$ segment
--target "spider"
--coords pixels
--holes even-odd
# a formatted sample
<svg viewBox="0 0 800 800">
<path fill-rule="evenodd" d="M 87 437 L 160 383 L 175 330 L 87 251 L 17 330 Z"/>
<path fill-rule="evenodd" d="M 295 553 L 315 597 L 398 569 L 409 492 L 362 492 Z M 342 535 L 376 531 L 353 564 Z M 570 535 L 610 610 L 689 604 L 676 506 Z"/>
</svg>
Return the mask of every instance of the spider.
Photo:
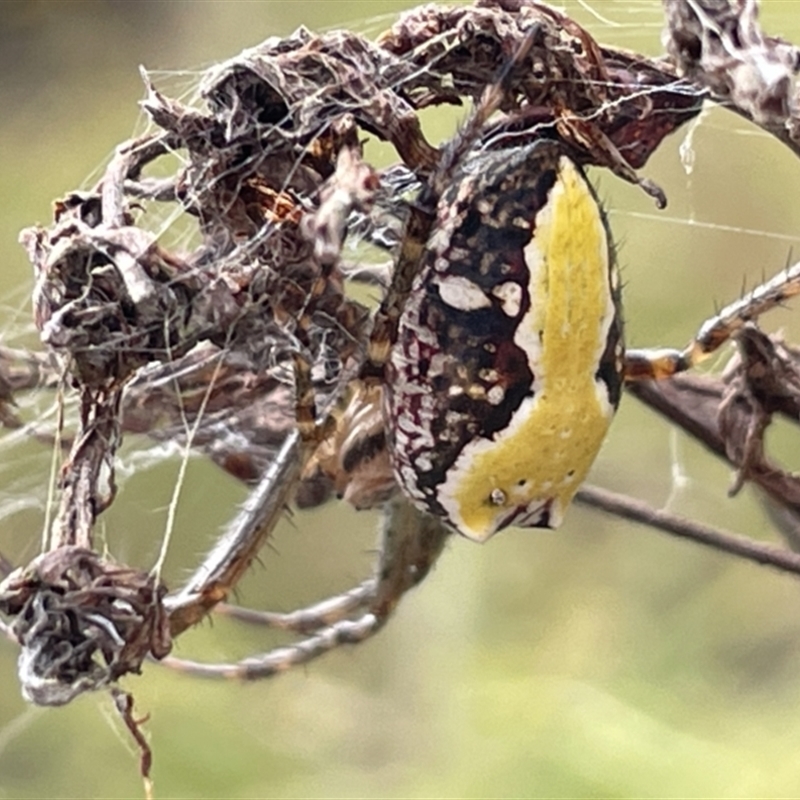
<svg viewBox="0 0 800 800">
<path fill-rule="evenodd" d="M 138 669 L 146 652 L 163 657 L 173 639 L 226 599 L 257 553 L 301 479 L 325 478 L 356 508 L 387 507 L 375 576 L 344 594 L 289 614 L 261 614 L 224 607 L 226 612 L 299 634 L 300 642 L 232 665 L 202 665 L 168 657 L 167 663 L 202 674 L 258 678 L 301 664 L 341 644 L 362 642 L 382 628 L 406 592 L 426 578 L 452 533 L 483 542 L 509 526 L 557 528 L 596 456 L 628 382 L 669 377 L 693 367 L 758 315 L 800 291 L 800 268 L 791 268 L 710 318 L 683 350 L 632 350 L 624 348 L 619 280 L 609 226 L 583 166 L 602 165 L 661 199 L 660 191 L 634 173 L 664 135 L 697 110 L 704 93 L 673 85 L 675 77 L 622 52 L 606 58 L 591 37 L 571 20 L 536 2 L 488 1 L 472 9 L 422 8 L 394 38 L 393 46 L 434 62 L 477 104 L 461 130 L 439 151 L 423 139 L 413 109 L 453 100 L 447 80 L 431 88 L 429 75 L 380 48 L 345 35 L 316 40 L 302 30 L 291 41 L 268 44 L 259 67 L 281 76 L 272 83 L 256 76 L 251 64 L 221 71 L 211 92 L 217 116 L 188 111 L 151 91 L 146 105 L 165 130 L 121 148 L 96 194 L 73 195 L 59 205 L 53 238 L 39 229 L 26 236 L 39 277 L 38 320 L 57 344 L 77 334 L 83 429 L 66 474 L 81 491 L 66 496 L 58 545 L 4 585 L 4 611 L 17 617 L 30 698 L 54 705 Z M 114 498 L 95 489 L 101 466 L 113 463 L 122 386 L 141 365 L 188 355 L 196 336 L 246 357 L 253 339 L 266 334 L 269 368 L 284 370 L 285 321 L 293 318 L 295 422 L 238 518 L 182 589 L 168 596 L 156 576 L 106 563 L 90 549 L 94 515 Z M 362 158 L 358 127 L 377 131 L 394 145 L 405 164 L 383 189 L 416 192 L 412 201 L 389 204 L 402 226 L 388 286 L 366 334 L 361 315 L 342 293 L 337 261 L 353 211 L 381 185 Z M 127 252 L 133 222 L 125 194 L 189 203 L 209 241 L 195 261 L 163 257 L 147 238 L 130 260 L 109 261 L 107 241 Z M 349 350 L 333 392 L 318 408 L 311 362 L 321 316 Z M 181 146 L 197 158 L 173 185 L 140 181 L 143 164 Z M 496 33 L 491 72 L 475 86 L 473 52 L 485 56 L 487 30 Z M 437 56 L 430 26 L 461 31 Z M 139 334 L 121 354 L 104 339 L 130 329 Z M 611 109 L 602 124 L 569 109 Z M 309 209 L 317 239 L 297 233 Z M 268 282 L 281 268 L 288 270 L 285 284 Z M 186 318 L 162 312 L 183 303 Z M 549 57 L 545 80 L 533 68 Z M 405 40 L 416 30 L 424 44 L 416 47 Z M 65 246 L 78 231 L 76 252 Z"/>
<path fill-rule="evenodd" d="M 443 157 L 410 206 L 389 286 L 374 318 L 367 356 L 334 423 L 328 415 L 320 422 L 301 362 L 297 375 L 298 427 L 287 438 L 277 459 L 227 536 L 183 592 L 166 600 L 175 633 L 197 620 L 200 591 L 235 564 L 248 563 L 255 543 L 274 522 L 296 470 L 298 450 L 312 453 L 304 475 L 324 474 L 356 508 L 385 507 L 375 576 L 345 593 L 287 614 L 254 611 L 221 604 L 219 612 L 305 637 L 296 643 L 228 664 L 205 664 L 167 656 L 164 663 L 197 675 L 258 679 L 303 664 L 340 645 L 361 643 L 381 630 L 405 593 L 426 578 L 452 534 L 483 543 L 507 527 L 557 528 L 596 457 L 628 383 L 669 378 L 696 366 L 761 314 L 800 292 L 800 267 L 790 268 L 705 320 L 686 348 L 628 349 L 624 345 L 620 283 L 611 231 L 597 195 L 568 142 L 546 134 L 520 148 L 483 148 L 482 135 L 505 90 L 502 76 L 484 95 L 467 124 L 443 150 Z"/>
</svg>

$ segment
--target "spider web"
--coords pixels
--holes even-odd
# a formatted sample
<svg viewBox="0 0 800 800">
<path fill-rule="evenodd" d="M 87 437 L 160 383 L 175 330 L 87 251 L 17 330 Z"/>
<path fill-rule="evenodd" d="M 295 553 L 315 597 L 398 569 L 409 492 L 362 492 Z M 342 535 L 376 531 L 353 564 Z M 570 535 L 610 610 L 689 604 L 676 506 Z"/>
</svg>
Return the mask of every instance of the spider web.
<svg viewBox="0 0 800 800">
<path fill-rule="evenodd" d="M 649 198 L 598 171 L 592 172 L 608 207 L 624 267 L 628 340 L 638 345 L 684 343 L 707 313 L 784 265 L 800 228 L 776 187 L 776 176 L 783 176 L 793 163 L 768 136 L 715 108 L 666 143 L 644 171 L 665 187 L 671 204 L 666 212 L 654 212 Z M 177 579 L 203 547 L 197 534 L 213 538 L 215 529 L 229 517 L 231 502 L 244 497 L 245 489 L 226 477 L 223 491 L 218 471 L 205 460 L 188 454 L 184 441 L 168 440 L 154 443 L 142 436 L 127 438 L 116 470 L 121 493 L 105 520 L 109 548 L 120 561 L 152 567 L 165 540 L 167 511 L 182 482 L 177 521 L 168 553 L 167 581 Z M 630 486 L 661 504 L 687 503 L 692 511 L 720 513 L 723 523 L 736 527 L 740 511 L 718 508 L 727 471 L 717 468 L 713 486 L 707 477 L 715 468 L 695 467 L 693 446 L 681 438 L 670 440 L 667 429 L 638 419 L 639 412 L 626 407 L 597 465 L 598 479 L 618 488 Z M 345 583 L 365 570 L 352 568 L 353 557 L 366 568 L 372 522 L 335 507 L 330 523 L 316 512 L 298 515 L 277 534 L 277 547 L 284 551 L 279 559 L 267 552 L 265 569 L 244 580 L 242 592 L 250 600 L 288 606 L 296 602 L 341 586 L 340 578 L 329 576 L 330 549 L 341 550 L 333 560 L 344 565 Z M 12 564 L 25 563 L 39 550 L 43 517 L 52 492 L 43 479 L 50 471 L 50 449 L 30 437 L 32 428 L 43 437 L 53 434 L 57 408 L 52 390 L 22 394 L 19 414 L 29 427 L 6 433 L 0 441 L 5 471 L 0 516 L 14 532 L 0 547 Z M 657 52 L 661 18 L 659 4 L 626 2 L 568 5 L 568 11 L 591 29 L 599 41 L 641 48 L 641 31 L 651 32 L 650 52 Z M 176 210 L 147 207 L 148 226 L 165 246 L 180 252 L 197 244 L 195 226 Z M 2 341 L 5 346 L 32 347 L 33 328 L 24 322 L 27 290 L 25 286 L 18 295 L 4 298 L 9 307 Z M 198 102 L 199 70 L 180 72 L 150 72 L 150 78 L 162 93 L 192 105 Z M 217 627 L 209 637 L 207 630 L 197 633 L 198 646 L 211 648 L 210 656 L 228 659 L 252 647 Z M 427 114 L 424 121 L 431 142 L 448 138 L 464 112 Z M 356 542 L 342 545 L 341 536 L 327 535 L 322 545 L 314 529 L 360 527 Z M 658 465 L 655 486 L 640 487 L 636 479 L 642 458 Z M 194 514 L 192 485 L 197 480 L 197 495 L 219 490 L 220 497 Z M 380 252 L 364 244 L 347 254 L 355 261 L 377 258 Z M 382 30 L 390 20 L 380 17 L 353 27 L 372 33 Z M 386 146 L 370 142 L 366 155 L 380 167 Z M 300 592 L 288 574 L 292 568 L 305 569 L 308 583 Z M 65 391 L 63 412 L 68 425 L 76 419 L 74 402 Z M 689 475 L 687 491 L 700 496 L 687 499 L 674 474 Z M 647 426 L 657 428 L 655 441 L 643 441 L 640 431 Z M 179 152 L 159 167 L 168 172 L 182 159 Z M 789 316 L 777 313 L 774 326 L 789 326 Z M 191 439 L 191 424 L 187 423 L 179 440 Z M 374 301 L 375 289 L 357 295 Z M 269 593 L 258 589 L 257 583 L 270 584 Z M 143 117 L 135 133 L 145 131 Z M 298 548 L 296 538 L 308 540 Z"/>
</svg>

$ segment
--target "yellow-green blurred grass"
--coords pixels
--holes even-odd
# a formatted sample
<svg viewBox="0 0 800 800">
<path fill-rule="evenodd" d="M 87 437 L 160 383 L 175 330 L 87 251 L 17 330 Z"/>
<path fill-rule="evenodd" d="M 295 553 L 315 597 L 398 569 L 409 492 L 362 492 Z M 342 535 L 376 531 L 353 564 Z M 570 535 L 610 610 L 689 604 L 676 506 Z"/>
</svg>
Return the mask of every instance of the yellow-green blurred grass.
<svg viewBox="0 0 800 800">
<path fill-rule="evenodd" d="M 241 797 L 794 796 L 800 783 L 798 703 L 800 699 L 800 587 L 795 580 L 575 507 L 559 533 L 508 532 L 482 547 L 454 539 L 433 575 L 407 599 L 380 638 L 269 682 L 243 686 L 201 682 L 152 666 L 127 682 L 148 722 L 160 797 Z M 155 78 L 174 91 L 187 91 L 195 69 L 304 22 L 312 29 L 355 20 L 372 32 L 386 24 L 372 19 L 411 2 L 87 3 L 0 3 L 0 239 L 3 342 L 18 338 L 30 285 L 30 268 L 15 241 L 19 227 L 48 219 L 52 199 L 84 183 L 117 143 L 141 125 L 136 103 L 143 93 L 136 66 L 179 71 Z M 784 149 L 722 110 L 711 110 L 692 135 L 697 165 L 688 176 L 678 154 L 685 130 L 666 143 L 645 170 L 670 195 L 668 211 L 657 213 L 648 197 L 607 174 L 595 174 L 621 246 L 629 340 L 636 345 L 684 343 L 704 315 L 784 264 L 793 242 L 762 234 L 800 235 L 796 203 L 798 167 Z M 31 712 L 18 697 L 12 646 L 0 642 L 0 797 L 129 797 L 141 794 L 135 757 L 104 696 L 87 697 L 65 709 Z M 758 537 L 770 536 L 765 514 L 749 490 L 728 501 L 729 470 L 628 399 L 596 464 L 593 481 Z M 358 581 L 369 569 L 376 517 L 337 507 L 288 519 L 240 588 L 241 599 L 256 606 L 288 608 Z M 0 550 L 24 561 L 38 547 L 50 452 L 29 441 L 0 448 Z M 155 558 L 176 467 L 175 460 L 135 471 L 103 523 L 112 552 L 146 567 Z M 173 583 L 192 566 L 244 492 L 209 464 L 194 460 L 166 571 Z M 658 53 L 659 3 L 594 1 L 590 9 L 623 27 L 609 27 L 575 2 L 567 6 L 603 40 Z M 280 641 L 271 634 L 221 620 L 182 637 L 177 654 L 219 659 L 243 655 Z M 772 0 L 763 13 L 767 28 L 800 42 L 800 2 Z M 426 115 L 431 138 L 445 137 L 458 115 Z M 769 318 L 800 338 L 795 309 Z M 797 449 L 774 436 L 789 464 Z"/>
</svg>

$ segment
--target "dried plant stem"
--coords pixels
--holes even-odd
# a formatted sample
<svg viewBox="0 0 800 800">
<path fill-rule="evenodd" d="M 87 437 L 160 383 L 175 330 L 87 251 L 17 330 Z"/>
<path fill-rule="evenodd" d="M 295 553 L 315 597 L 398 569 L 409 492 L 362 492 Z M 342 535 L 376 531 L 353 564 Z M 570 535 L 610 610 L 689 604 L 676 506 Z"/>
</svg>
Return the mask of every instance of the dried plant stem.
<svg viewBox="0 0 800 800">
<path fill-rule="evenodd" d="M 736 556 L 762 565 L 769 566 L 782 571 L 800 575 L 800 555 L 784 548 L 738 535 L 662 510 L 656 509 L 644 502 L 631 497 L 587 484 L 582 487 L 576 498 L 579 502 L 621 518 L 640 523 L 665 532 Z"/>
</svg>

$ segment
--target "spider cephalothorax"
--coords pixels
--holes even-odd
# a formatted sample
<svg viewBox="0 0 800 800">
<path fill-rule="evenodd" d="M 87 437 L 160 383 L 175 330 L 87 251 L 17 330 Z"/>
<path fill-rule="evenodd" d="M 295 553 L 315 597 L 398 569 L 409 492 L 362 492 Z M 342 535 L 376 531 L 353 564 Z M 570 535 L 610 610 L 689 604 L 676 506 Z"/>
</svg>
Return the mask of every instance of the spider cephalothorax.
<svg viewBox="0 0 800 800">
<path fill-rule="evenodd" d="M 520 150 L 482 153 L 466 161 L 442 197 L 421 268 L 403 312 L 389 364 L 387 387 L 387 423 L 396 478 L 404 491 L 422 509 L 439 516 L 464 535 L 482 541 L 505 526 L 558 527 L 567 506 L 595 458 L 620 398 L 623 367 L 618 285 L 609 233 L 596 196 L 582 171 L 555 141 L 542 140 Z"/>
</svg>

